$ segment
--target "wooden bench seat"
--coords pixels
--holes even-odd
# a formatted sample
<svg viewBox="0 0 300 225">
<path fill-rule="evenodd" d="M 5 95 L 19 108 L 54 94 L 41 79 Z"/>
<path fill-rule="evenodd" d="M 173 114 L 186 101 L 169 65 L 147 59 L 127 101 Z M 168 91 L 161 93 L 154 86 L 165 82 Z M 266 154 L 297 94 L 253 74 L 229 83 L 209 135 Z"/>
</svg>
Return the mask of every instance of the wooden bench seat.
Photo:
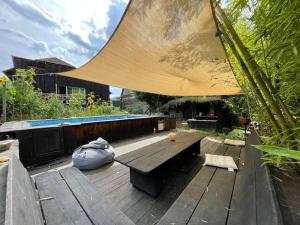
<svg viewBox="0 0 300 225">
<path fill-rule="evenodd" d="M 238 165 L 239 170 L 234 172 L 230 172 L 225 169 L 205 166 L 201 169 L 157 224 L 160 225 L 169 225 L 173 224 L 180 225 L 187 224 L 192 225 L 201 224 L 224 225 L 282 225 L 281 215 L 269 175 L 267 167 L 261 165 L 262 161 L 260 160 L 261 154 L 250 146 L 249 141 L 250 140 L 252 144 L 256 144 L 251 136 L 248 140 L 245 148 L 224 145 L 217 149 L 214 154 L 232 156 Z"/>
<path fill-rule="evenodd" d="M 118 209 L 110 207 L 110 206 L 98 192 L 94 186 L 90 182 L 77 168 L 71 167 L 59 171 L 51 172 L 47 172 L 37 176 L 35 182 L 41 199 L 54 197 L 52 199 L 46 200 L 41 202 L 47 225 L 50 224 L 82 224 L 87 225 L 91 224 L 116 225 L 133 225 L 133 223 Z"/>
<path fill-rule="evenodd" d="M 39 225 L 44 224 L 38 200 L 37 199 L 36 190 L 33 185 L 31 178 L 27 171 L 17 157 L 12 153 L 9 156 L 8 171 L 6 185 L 6 198 L 5 221 L 5 225 Z"/>
<path fill-rule="evenodd" d="M 5 220 L 5 214 L 6 196 L 6 182 L 7 178 L 8 166 L 7 164 L 0 166 L 0 223 L 1 225 L 4 224 Z"/>
<path fill-rule="evenodd" d="M 0 222 L 4 220 L 5 225 L 80 225 L 133 225 L 134 223 L 124 214 L 118 209 L 112 208 L 104 198 L 82 173 L 76 168 L 67 168 L 60 171 L 56 171 L 46 172 L 38 175 L 32 179 L 17 157 L 13 154 L 9 155 L 8 171 L 4 168 L 0 167 L 0 212 L 4 211 L 5 217 L 0 216 Z M 3 195 L 5 195 L 5 211 L 3 208 Z"/>
</svg>

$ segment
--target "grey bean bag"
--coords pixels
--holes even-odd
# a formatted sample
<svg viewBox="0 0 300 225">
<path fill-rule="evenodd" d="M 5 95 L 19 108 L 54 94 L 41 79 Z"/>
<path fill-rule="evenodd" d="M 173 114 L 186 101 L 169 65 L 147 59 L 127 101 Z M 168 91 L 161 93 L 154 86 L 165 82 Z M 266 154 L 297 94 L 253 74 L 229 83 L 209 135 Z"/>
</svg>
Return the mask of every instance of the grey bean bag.
<svg viewBox="0 0 300 225">
<path fill-rule="evenodd" d="M 98 168 L 104 165 L 113 161 L 114 160 L 114 156 L 113 147 L 109 145 L 107 141 L 101 138 L 98 138 L 98 139 L 80 147 L 75 150 L 72 156 L 73 164 L 74 167 L 76 167 L 81 170 L 90 170 Z"/>
</svg>

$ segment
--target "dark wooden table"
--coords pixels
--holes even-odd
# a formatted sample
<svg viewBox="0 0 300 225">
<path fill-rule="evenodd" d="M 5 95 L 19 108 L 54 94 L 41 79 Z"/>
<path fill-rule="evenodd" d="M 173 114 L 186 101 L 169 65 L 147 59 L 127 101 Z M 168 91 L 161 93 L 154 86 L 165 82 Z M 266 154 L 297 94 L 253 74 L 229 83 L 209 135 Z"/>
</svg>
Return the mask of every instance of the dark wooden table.
<svg viewBox="0 0 300 225">
<path fill-rule="evenodd" d="M 161 192 L 162 188 L 162 174 L 166 167 L 171 164 L 173 160 L 185 154 L 200 154 L 200 140 L 204 137 L 197 133 L 182 132 L 177 134 L 176 141 L 172 142 L 167 139 L 162 140 L 134 151 L 130 152 L 115 158 L 116 161 L 130 168 L 130 181 L 133 186 L 155 197 Z"/>
</svg>

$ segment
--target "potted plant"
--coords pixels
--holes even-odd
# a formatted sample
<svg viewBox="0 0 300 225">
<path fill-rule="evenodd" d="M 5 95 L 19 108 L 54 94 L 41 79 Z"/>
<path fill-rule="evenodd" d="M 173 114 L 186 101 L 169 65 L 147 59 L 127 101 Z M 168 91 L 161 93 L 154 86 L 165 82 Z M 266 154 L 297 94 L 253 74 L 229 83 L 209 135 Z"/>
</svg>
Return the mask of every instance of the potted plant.
<svg viewBox="0 0 300 225">
<path fill-rule="evenodd" d="M 244 111 L 242 114 L 243 115 L 239 117 L 240 124 L 244 126 L 246 126 L 250 124 L 251 120 L 249 117 L 249 114 L 248 116 L 247 112 Z"/>
</svg>

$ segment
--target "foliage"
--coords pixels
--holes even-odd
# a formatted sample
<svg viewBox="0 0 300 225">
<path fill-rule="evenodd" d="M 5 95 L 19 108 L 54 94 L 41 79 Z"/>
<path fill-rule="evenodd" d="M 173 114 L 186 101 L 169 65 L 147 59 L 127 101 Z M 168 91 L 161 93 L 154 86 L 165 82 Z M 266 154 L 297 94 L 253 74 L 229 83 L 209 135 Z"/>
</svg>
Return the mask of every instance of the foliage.
<svg viewBox="0 0 300 225">
<path fill-rule="evenodd" d="M 87 105 L 88 109 L 93 110 L 95 106 L 95 97 L 94 92 L 90 92 L 89 94 L 88 92 L 87 101 Z"/>
<path fill-rule="evenodd" d="M 300 163 L 300 152 L 298 151 L 287 148 L 275 146 L 267 145 L 254 145 L 255 148 L 266 153 L 267 153 L 263 158 L 266 162 L 267 163 L 277 166 L 278 167 L 283 165 L 281 164 L 292 163 Z M 282 159 L 284 158 L 285 160 Z"/>
<path fill-rule="evenodd" d="M 143 109 L 140 105 L 136 105 L 134 106 L 128 110 L 130 112 L 128 113 L 135 114 L 143 114 L 144 113 Z"/>
<path fill-rule="evenodd" d="M 84 98 L 82 93 L 74 93 L 76 94 L 72 94 L 68 100 L 69 106 L 71 108 L 76 109 L 81 108 L 84 103 Z"/>
<path fill-rule="evenodd" d="M 214 132 L 209 134 L 209 135 L 221 138 L 222 139 L 226 139 L 243 140 L 244 138 L 244 131 L 243 131 L 239 129 L 235 129 L 231 131 L 227 134 L 223 133 L 216 133 Z"/>
<path fill-rule="evenodd" d="M 121 102 L 120 98 L 116 99 L 112 99 L 112 105 L 115 107 L 121 107 Z"/>
<path fill-rule="evenodd" d="M 47 119 L 63 117 L 66 115 L 67 115 L 67 109 L 61 100 L 59 99 L 58 98 L 56 94 L 50 94 L 45 98 L 39 99 L 41 100 L 41 104 L 39 104 L 39 107 L 42 108 L 41 111 L 43 113 L 41 116 L 41 118 Z"/>
<path fill-rule="evenodd" d="M 202 103 L 212 101 L 220 100 L 220 97 L 209 97 L 203 96 L 201 97 L 177 97 L 169 101 L 165 104 L 162 107 L 162 109 L 168 110 L 179 106 L 187 102 L 194 103 Z"/>
<path fill-rule="evenodd" d="M 227 106 L 231 109 L 233 113 L 239 116 L 244 115 L 249 116 L 250 113 L 249 110 L 247 102 L 247 100 L 246 96 L 232 96 L 234 97 L 230 97 L 224 100 Z"/>
<path fill-rule="evenodd" d="M 12 81 L 7 83 L 7 119 L 10 120 L 44 119 L 71 117 L 77 117 L 115 114 L 122 114 L 119 108 L 113 107 L 108 103 L 100 99 L 96 100 L 93 93 L 89 93 L 87 98 L 87 104 L 81 94 L 75 94 L 69 97 L 68 104 L 64 104 L 61 99 L 60 100 L 56 94 L 52 94 L 44 95 L 41 91 L 34 88 L 34 79 L 35 73 L 34 69 L 25 70 L 19 69 L 13 77 Z M 86 103 L 88 107 L 83 107 Z M 1 97 L 2 95 L 2 86 L 1 88 Z"/>
<path fill-rule="evenodd" d="M 9 78 L 8 77 L 4 75 L 5 76 L 0 77 L 0 85 L 2 85 L 6 84 L 9 80 Z"/>
<path fill-rule="evenodd" d="M 33 69 L 25 70 L 27 71 L 21 69 L 16 71 L 15 79 L 8 85 L 7 90 L 7 108 L 8 118 L 13 120 L 18 119 L 29 119 L 38 118 L 41 113 L 42 108 L 39 107 L 42 94 L 40 91 L 34 91 L 34 77 L 35 73 Z"/>
<path fill-rule="evenodd" d="M 161 95 L 156 94 L 141 92 L 135 92 L 135 94 L 138 100 L 146 102 L 149 106 L 151 111 L 154 112 L 159 112 L 162 106 L 168 102 L 169 101 L 175 98 L 176 97 Z"/>
<path fill-rule="evenodd" d="M 278 166 L 283 164 L 290 163 L 290 158 L 295 153 L 294 150 L 299 150 L 299 115 L 300 101 L 299 97 L 300 93 L 300 66 L 299 55 L 300 45 L 299 41 L 300 35 L 300 1 L 260 0 L 262 1 L 242 0 L 232 0 L 228 1 L 223 1 L 222 5 L 225 9 L 227 17 L 230 18 L 230 23 L 226 22 L 226 18 L 221 15 L 221 27 L 228 55 L 236 76 L 246 95 L 247 100 L 251 110 L 252 119 L 260 121 L 263 127 L 262 134 L 269 137 L 265 147 L 259 148 L 268 153 L 264 159 L 269 163 L 272 163 Z M 239 104 L 237 108 L 242 106 L 240 100 L 234 99 L 229 99 L 228 103 L 234 108 L 236 108 L 235 103 Z M 234 29 L 231 29 L 230 24 L 233 24 Z M 276 145 L 276 147 L 270 147 L 270 145 Z"/>
<path fill-rule="evenodd" d="M 244 139 L 244 131 L 243 131 L 239 129 L 235 129 L 231 131 L 225 136 L 227 139 L 235 139 L 240 140 Z"/>
<path fill-rule="evenodd" d="M 299 116 L 300 101 L 298 96 L 300 95 L 300 68 L 299 53 L 300 45 L 299 41 L 300 35 L 299 31 L 300 27 L 300 23 L 299 19 L 300 13 L 300 1 L 260 0 L 262 1 L 242 0 L 230 0 L 225 3 L 225 11 L 243 43 L 271 82 L 273 87 L 272 94 L 274 97 L 279 96 L 287 106 L 293 116 Z M 256 96 L 243 71 L 239 69 L 239 64 L 232 52 L 232 48 L 227 45 L 230 60 L 238 80 L 243 88 L 248 100 L 255 118 L 261 121 L 271 135 L 272 129 L 266 110 Z"/>
</svg>

